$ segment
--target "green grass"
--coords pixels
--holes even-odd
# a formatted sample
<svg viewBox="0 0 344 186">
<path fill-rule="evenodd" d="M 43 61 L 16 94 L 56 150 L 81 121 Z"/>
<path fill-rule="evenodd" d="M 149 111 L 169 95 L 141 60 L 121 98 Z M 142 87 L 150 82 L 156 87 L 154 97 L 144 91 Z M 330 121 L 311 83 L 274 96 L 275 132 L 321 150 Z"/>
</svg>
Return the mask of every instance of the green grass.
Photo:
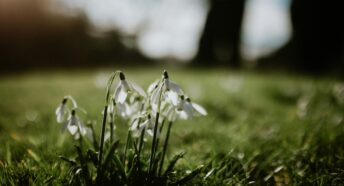
<svg viewBox="0 0 344 186">
<path fill-rule="evenodd" d="M 190 184 L 205 185 L 251 185 L 340 185 L 344 183 L 344 90 L 338 91 L 344 84 L 330 79 L 317 79 L 306 77 L 275 74 L 263 74 L 243 72 L 229 72 L 221 70 L 172 70 L 168 71 L 172 80 L 180 83 L 193 100 L 203 105 L 207 110 L 209 115 L 188 121 L 179 121 L 174 125 L 167 157 L 170 158 L 184 149 L 187 153 L 178 164 L 177 174 L 183 174 L 202 164 L 206 167 Z M 59 155 L 75 157 L 74 142 L 71 136 L 61 132 L 61 127 L 56 121 L 54 112 L 64 95 L 72 95 L 78 102 L 79 106 L 88 111 L 87 116 L 81 116 L 85 120 L 96 121 L 99 132 L 101 123 L 101 111 L 104 104 L 105 88 L 95 82 L 106 82 L 111 70 L 81 70 L 77 71 L 66 71 L 32 72 L 23 74 L 4 76 L 0 78 L 0 185 L 63 185 L 67 183 L 66 174 L 69 166 L 59 159 Z M 136 82 L 146 88 L 154 80 L 160 77 L 161 69 L 121 69 L 127 74 L 127 78 Z M 117 126 L 117 133 L 123 143 L 127 126 Z"/>
</svg>

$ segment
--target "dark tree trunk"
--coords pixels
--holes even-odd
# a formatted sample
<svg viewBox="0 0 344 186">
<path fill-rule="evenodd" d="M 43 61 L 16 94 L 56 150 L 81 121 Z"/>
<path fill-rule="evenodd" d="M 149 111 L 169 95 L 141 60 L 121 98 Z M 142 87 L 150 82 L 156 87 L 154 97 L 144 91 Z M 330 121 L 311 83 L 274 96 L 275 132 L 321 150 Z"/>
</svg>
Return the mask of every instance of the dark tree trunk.
<svg viewBox="0 0 344 186">
<path fill-rule="evenodd" d="M 305 0 L 294 0 L 292 3 L 291 11 L 294 35 L 293 38 L 296 49 L 297 61 L 303 69 L 315 72 L 327 71 L 339 65 L 342 57 L 343 47 L 343 40 L 344 32 L 343 27 L 344 20 L 343 7 L 340 1 Z"/>
<path fill-rule="evenodd" d="M 344 72 L 343 64 L 344 40 L 344 10 L 343 3 L 339 1 L 306 0 L 292 0 L 291 15 L 293 30 L 293 36 L 289 43 L 276 52 L 276 53 L 261 60 L 261 66 L 284 66 L 288 68 L 304 71 L 315 74 L 320 73 L 336 71 L 339 72 Z"/>
<path fill-rule="evenodd" d="M 203 33 L 200 40 L 199 48 L 198 53 L 196 57 L 196 62 L 205 65 L 223 64 L 227 64 L 233 67 L 240 67 L 240 55 L 239 51 L 240 39 L 240 34 L 243 15 L 244 9 L 245 0 L 210 0 L 210 11 L 208 15 Z"/>
</svg>

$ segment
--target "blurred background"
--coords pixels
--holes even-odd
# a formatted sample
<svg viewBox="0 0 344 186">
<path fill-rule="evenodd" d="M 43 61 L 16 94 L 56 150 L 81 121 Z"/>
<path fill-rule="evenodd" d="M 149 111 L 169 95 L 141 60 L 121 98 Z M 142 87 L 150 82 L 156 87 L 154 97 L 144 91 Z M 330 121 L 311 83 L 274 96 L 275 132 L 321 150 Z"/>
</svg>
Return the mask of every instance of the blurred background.
<svg viewBox="0 0 344 186">
<path fill-rule="evenodd" d="M 280 69 L 311 73 L 342 74 L 344 70 L 344 42 L 343 7 L 340 2 L 326 2 L 318 0 L 169 0 L 27 0 L 0 0 L 0 68 L 2 72 L 9 72 L 40 68 L 90 67 L 112 65 L 149 65 L 158 64 L 178 66 L 222 66 L 230 68 Z"/>
</svg>

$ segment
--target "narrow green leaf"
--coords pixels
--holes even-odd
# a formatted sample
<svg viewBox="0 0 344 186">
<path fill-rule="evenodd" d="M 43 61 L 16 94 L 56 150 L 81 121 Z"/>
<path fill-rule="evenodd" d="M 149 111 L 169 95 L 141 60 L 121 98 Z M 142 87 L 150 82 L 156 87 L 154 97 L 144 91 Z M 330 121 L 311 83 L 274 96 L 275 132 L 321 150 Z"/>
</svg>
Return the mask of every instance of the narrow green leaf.
<svg viewBox="0 0 344 186">
<path fill-rule="evenodd" d="M 177 186 L 185 184 L 191 180 L 193 178 L 199 174 L 202 170 L 204 166 L 202 165 L 198 167 L 189 174 L 182 178 L 176 182 L 175 182 L 170 185 L 179 185 Z"/>
<path fill-rule="evenodd" d="M 180 152 L 180 153 L 174 156 L 170 162 L 166 170 L 163 175 L 164 176 L 168 176 L 166 175 L 173 171 L 173 169 L 178 160 L 184 156 L 185 152 Z"/>
<path fill-rule="evenodd" d="M 77 165 L 77 163 L 75 161 L 63 156 L 59 156 L 59 158 L 69 163 L 73 166 Z"/>
<path fill-rule="evenodd" d="M 112 156 L 113 158 L 113 155 L 119 144 L 119 140 L 118 140 L 113 143 L 111 145 L 105 156 L 105 157 L 102 167 L 105 167 L 110 162 L 111 158 Z"/>
<path fill-rule="evenodd" d="M 157 173 L 158 165 L 159 164 L 161 157 L 162 159 L 162 153 L 160 150 L 155 157 L 153 164 L 152 173 L 152 175 L 155 175 L 156 171 Z"/>
<path fill-rule="evenodd" d="M 92 132 L 92 137 L 93 141 L 92 139 L 94 149 L 99 150 L 98 147 L 99 149 L 99 144 L 97 140 L 96 132 L 95 131 L 92 123 L 88 123 L 90 124 L 88 125 Z"/>
<path fill-rule="evenodd" d="M 87 163 L 84 156 L 83 155 L 80 147 L 79 146 L 75 146 L 76 149 L 79 157 L 82 173 L 82 175 L 87 186 L 88 185 L 92 185 L 91 179 L 90 177 L 88 168 Z"/>
<path fill-rule="evenodd" d="M 98 164 L 98 156 L 96 152 L 91 149 L 88 149 L 87 152 L 87 159 L 92 161 L 92 162 L 94 165 L 95 166 L 99 165 Z"/>
<path fill-rule="evenodd" d="M 132 165 L 129 169 L 127 174 L 127 178 L 130 179 L 133 173 L 137 171 L 136 170 L 140 171 L 139 166 L 140 166 L 140 162 L 138 162 L 138 156 L 136 155 L 134 155 L 132 162 L 131 166 Z"/>
<path fill-rule="evenodd" d="M 123 178 L 125 180 L 127 179 L 124 166 L 123 165 L 119 158 L 116 156 L 114 156 L 114 161 L 117 168 L 118 169 L 120 174 Z"/>
</svg>

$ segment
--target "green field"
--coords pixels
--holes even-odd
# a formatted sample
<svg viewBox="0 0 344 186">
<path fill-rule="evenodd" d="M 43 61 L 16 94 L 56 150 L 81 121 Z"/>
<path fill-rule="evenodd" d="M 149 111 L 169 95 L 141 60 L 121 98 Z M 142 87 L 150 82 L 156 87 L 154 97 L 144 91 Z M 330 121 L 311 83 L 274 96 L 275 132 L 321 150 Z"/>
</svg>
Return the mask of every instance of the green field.
<svg viewBox="0 0 344 186">
<path fill-rule="evenodd" d="M 208 116 L 186 121 L 177 121 L 173 129 L 167 158 L 181 151 L 186 151 L 184 158 L 177 164 L 177 172 L 186 172 L 200 165 L 205 165 L 201 173 L 189 185 L 335 185 L 344 185 L 344 82 L 324 78 L 318 79 L 307 77 L 276 74 L 270 73 L 233 72 L 216 69 L 212 70 L 189 70 L 173 69 L 169 71 L 171 79 L 179 83 L 188 95 L 207 109 Z M 61 125 L 56 122 L 55 110 L 65 95 L 72 95 L 88 113 L 82 119 L 96 122 L 96 131 L 100 130 L 107 78 L 111 74 L 112 69 L 98 70 L 56 71 L 38 71 L 9 75 L 0 77 L 0 185 L 65 185 L 68 165 L 59 159 L 59 155 L 74 157 L 74 139 L 67 133 L 61 133 Z M 161 69 L 124 69 L 127 77 L 146 89 L 149 84 L 161 76 Z M 117 134 L 121 141 L 125 141 L 127 125 L 117 125 Z"/>
</svg>

